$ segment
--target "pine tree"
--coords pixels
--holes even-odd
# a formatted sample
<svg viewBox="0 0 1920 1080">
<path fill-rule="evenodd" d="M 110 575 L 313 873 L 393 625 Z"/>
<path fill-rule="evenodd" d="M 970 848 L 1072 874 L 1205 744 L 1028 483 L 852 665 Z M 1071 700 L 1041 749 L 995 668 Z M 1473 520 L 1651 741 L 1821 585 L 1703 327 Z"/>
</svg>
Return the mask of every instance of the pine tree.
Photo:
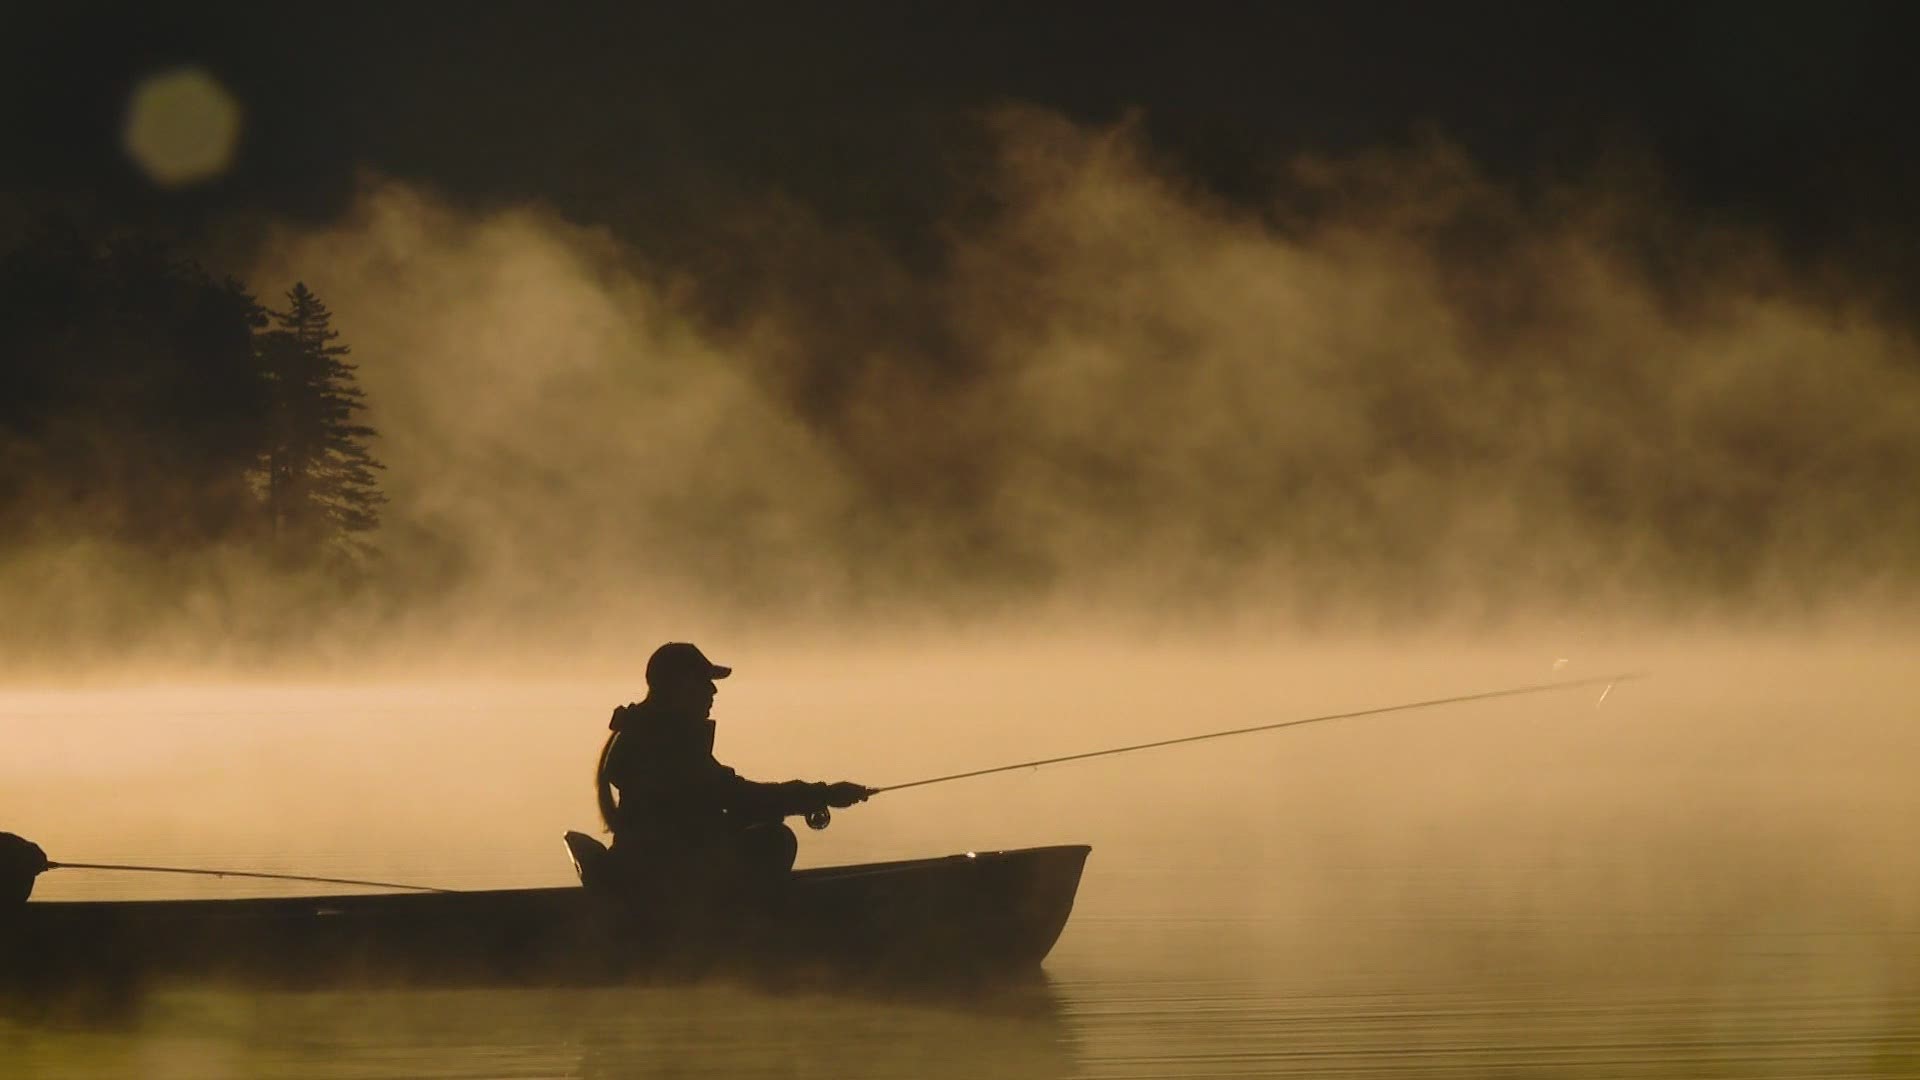
<svg viewBox="0 0 1920 1080">
<path fill-rule="evenodd" d="M 359 556 L 371 550 L 362 537 L 379 525 L 379 508 L 387 499 L 378 489 L 375 471 L 384 467 L 367 450 L 376 430 L 359 421 L 364 395 L 355 380 L 356 365 L 348 361 L 349 347 L 338 344 L 328 308 L 301 282 L 287 294 L 287 310 L 272 312 L 272 326 L 260 337 L 260 358 L 273 388 L 272 431 L 265 462 L 267 507 L 276 546 L 282 554 L 313 555 L 330 551 Z"/>
<path fill-rule="evenodd" d="M 39 532 L 107 539 L 151 550 L 184 551 L 243 535 L 257 520 L 257 472 L 265 437 L 270 385 L 258 362 L 257 330 L 268 325 L 265 312 L 237 281 L 217 281 L 205 269 L 149 237 L 85 227 L 56 215 L 42 220 L 20 244 L 0 258 L 0 429 L 0 548 Z"/>
</svg>

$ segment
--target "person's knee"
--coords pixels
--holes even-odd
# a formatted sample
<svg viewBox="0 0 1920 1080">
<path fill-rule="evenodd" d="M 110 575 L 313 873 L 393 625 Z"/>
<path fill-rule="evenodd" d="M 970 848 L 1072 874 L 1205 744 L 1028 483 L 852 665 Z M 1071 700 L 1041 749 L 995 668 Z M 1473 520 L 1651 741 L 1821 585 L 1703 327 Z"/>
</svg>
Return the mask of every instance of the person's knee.
<svg viewBox="0 0 1920 1080">
<path fill-rule="evenodd" d="M 746 834 L 747 847 L 753 862 L 760 866 L 784 872 L 791 870 L 797 858 L 798 840 L 794 831 L 783 823 L 774 823 L 749 829 Z"/>
</svg>

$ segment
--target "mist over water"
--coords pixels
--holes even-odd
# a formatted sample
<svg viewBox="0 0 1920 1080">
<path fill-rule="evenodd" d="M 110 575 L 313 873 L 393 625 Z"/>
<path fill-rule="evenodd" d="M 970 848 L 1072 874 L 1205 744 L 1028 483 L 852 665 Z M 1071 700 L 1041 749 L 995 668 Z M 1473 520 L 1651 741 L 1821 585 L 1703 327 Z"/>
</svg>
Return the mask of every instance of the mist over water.
<svg viewBox="0 0 1920 1080">
<path fill-rule="evenodd" d="M 991 1068 L 1019 1076 L 1427 1074 L 1452 1062 L 1533 1075 L 1741 1075 L 1756 1060 L 1783 1076 L 1911 1075 L 1920 866 L 1908 843 L 1920 821 L 1907 763 L 1918 753 L 1910 640 L 1645 634 L 1632 639 L 1283 639 L 1150 644 L 1091 638 L 786 650 L 710 644 L 738 669 L 719 697 L 720 756 L 752 777 L 842 777 L 883 784 L 1112 745 L 1643 665 L 1652 679 L 1586 690 L 1346 721 L 884 794 L 802 837 L 802 866 L 1073 841 L 1095 846 L 1074 914 L 1037 992 L 1010 1005 L 893 1002 L 720 987 L 619 992 L 225 998 L 201 990 L 162 994 L 111 1038 L 37 1031 L 20 1043 L 58 1075 L 109 1075 L 134 1053 L 208 1069 L 197 1075 L 400 1075 L 414 1059 L 441 1075 L 891 1075 Z M 588 778 L 610 704 L 633 695 L 631 678 L 10 692 L 0 703 L 25 750 L 0 764 L 10 823 L 61 859 L 174 863 L 382 879 L 465 888 L 566 884 L 560 831 L 594 826 Z M 326 892 L 324 886 L 64 872 L 44 876 L 37 899 Z M 304 1056 L 274 1032 L 327 1053 Z"/>
<path fill-rule="evenodd" d="M 802 220 L 738 236 L 718 283 L 679 279 L 600 233 L 529 210 L 464 215 L 406 186 L 376 183 L 342 226 L 276 239 L 256 275 L 265 280 L 312 273 L 366 322 L 353 324 L 371 396 L 384 404 L 396 505 L 431 508 L 408 521 L 461 555 L 483 599 L 498 589 L 535 612 L 716 604 L 743 618 L 927 608 L 977 616 L 1060 603 L 1072 612 L 1197 611 L 1210 620 L 1272 605 L 1297 618 L 1396 619 L 1544 610 L 1800 612 L 1855 600 L 1897 604 L 1909 596 L 1920 511 L 1898 492 L 1920 469 L 1920 355 L 1903 329 L 1774 261 L 1763 243 L 1675 221 L 1649 196 L 1569 191 L 1522 201 L 1444 150 L 1342 163 L 1302 162 L 1267 214 L 1219 204 L 1159 170 L 1131 129 L 1083 130 L 1039 113 L 996 117 L 1001 159 L 981 184 L 993 210 L 959 225 L 935 269 L 911 271 L 873 246 Z M 738 316 L 714 318 L 708 293 L 733 286 Z M 1664 242 L 1659 266 L 1635 254 L 1651 233 Z"/>
<path fill-rule="evenodd" d="M 1650 679 L 1584 689 L 1363 718 L 888 793 L 807 841 L 802 861 L 843 861 L 1109 837 L 1174 841 L 1160 855 L 1205 864 L 1285 843 L 1390 854 L 1501 860 L 1500 851 L 1553 863 L 1617 833 L 1620 858 L 1685 860 L 1702 856 L 1797 867 L 1804 858 L 1906 881 L 1913 859 L 1896 850 L 1916 805 L 1906 785 L 1916 684 L 1907 640 L 1645 636 L 1633 641 L 1486 640 L 1477 644 L 1309 639 L 1148 645 L 1096 638 L 776 650 L 708 647 L 738 667 L 716 704 L 720 756 L 750 777 L 850 778 L 878 786 L 1105 747 L 1491 689 L 1644 668 Z M 633 675 L 617 679 L 176 686 L 7 692 L 3 706 L 20 744 L 1 767 L 17 827 L 75 859 L 279 854 L 280 859 L 351 857 L 357 848 L 456 868 L 462 886 L 551 883 L 571 876 L 557 837 L 564 828 L 594 828 L 590 776 L 611 707 L 640 693 Z M 255 891 L 271 884 L 163 879 L 109 881 L 48 877 L 42 896 L 68 889 Z M 1612 886 L 1666 890 L 1648 866 Z M 1711 864 L 1683 876 L 1715 879 Z"/>
<path fill-rule="evenodd" d="M 1275 178 L 1267 206 L 1217 201 L 1160 162 L 1134 125 L 1088 129 L 1036 110 L 1006 110 L 983 121 L 995 144 L 934 253 L 902 253 L 780 201 L 717 203 L 670 259 L 534 205 L 491 209 L 456 206 L 415 185 L 369 177 L 353 210 L 332 225 L 267 228 L 236 259 L 263 294 L 303 279 L 329 301 L 365 386 L 389 495 L 379 577 L 359 595 L 275 577 L 234 551 L 158 569 L 79 544 L 17 554 L 2 569 L 30 672 L 68 665 L 276 663 L 298 667 L 525 657 L 627 656 L 630 639 L 788 627 L 804 632 L 1123 620 L 1141 627 L 1479 625 L 1517 620 L 1912 620 L 1920 509 L 1905 491 L 1920 470 L 1920 359 L 1909 331 L 1842 267 L 1796 268 L 1760 237 L 1678 214 L 1643 174 L 1520 192 L 1489 181 L 1445 145 L 1338 160 L 1302 156 Z"/>
</svg>

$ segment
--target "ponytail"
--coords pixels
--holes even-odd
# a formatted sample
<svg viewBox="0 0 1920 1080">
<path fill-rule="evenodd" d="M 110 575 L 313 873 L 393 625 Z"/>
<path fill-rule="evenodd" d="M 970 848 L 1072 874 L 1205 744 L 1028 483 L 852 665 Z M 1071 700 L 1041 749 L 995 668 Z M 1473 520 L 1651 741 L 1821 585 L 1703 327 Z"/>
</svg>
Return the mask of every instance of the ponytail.
<svg viewBox="0 0 1920 1080">
<path fill-rule="evenodd" d="M 611 833 L 617 831 L 616 820 L 619 815 L 611 781 L 608 776 L 608 767 L 614 747 L 619 737 L 617 729 L 608 739 L 600 756 L 596 770 L 595 780 L 598 809 L 606 830 Z"/>
</svg>

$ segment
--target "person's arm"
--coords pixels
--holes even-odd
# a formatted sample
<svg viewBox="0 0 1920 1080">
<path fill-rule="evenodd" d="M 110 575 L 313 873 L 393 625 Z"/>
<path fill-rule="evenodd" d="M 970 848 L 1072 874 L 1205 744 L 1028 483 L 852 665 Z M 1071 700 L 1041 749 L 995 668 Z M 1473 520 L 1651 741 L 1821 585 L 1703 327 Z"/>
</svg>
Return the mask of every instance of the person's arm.
<svg viewBox="0 0 1920 1080">
<path fill-rule="evenodd" d="M 699 729 L 623 732 L 616 759 L 608 769 L 621 789 L 621 812 L 644 805 L 664 810 L 724 812 L 746 822 L 771 822 L 829 807 L 846 807 L 865 799 L 871 790 L 852 783 L 829 784 L 799 781 L 759 782 L 744 778 L 712 758 L 710 746 Z"/>
<path fill-rule="evenodd" d="M 777 821 L 785 817 L 804 815 L 829 807 L 846 808 L 866 799 L 873 792 L 864 786 L 847 782 L 833 784 L 795 780 L 783 782 L 756 782 L 740 777 L 730 769 L 724 769 L 730 779 L 725 804 L 727 813 L 752 821 Z"/>
</svg>

